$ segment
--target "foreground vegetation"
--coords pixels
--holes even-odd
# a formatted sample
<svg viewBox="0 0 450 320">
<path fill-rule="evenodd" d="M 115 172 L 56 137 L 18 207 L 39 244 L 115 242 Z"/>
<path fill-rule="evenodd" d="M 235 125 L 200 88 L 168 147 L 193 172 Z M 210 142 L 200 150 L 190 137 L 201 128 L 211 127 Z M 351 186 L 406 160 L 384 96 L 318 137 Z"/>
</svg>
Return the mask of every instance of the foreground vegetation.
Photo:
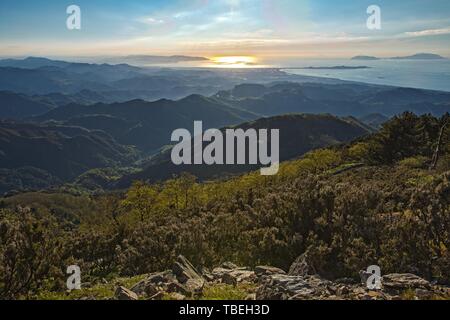
<svg viewBox="0 0 450 320">
<path fill-rule="evenodd" d="M 159 184 L 136 182 L 128 191 L 96 196 L 75 196 L 59 193 L 29 193 L 1 200 L 0 223 L 0 298 L 50 298 L 65 291 L 66 267 L 75 263 L 81 267 L 84 282 L 90 282 L 93 287 L 103 279 L 113 284 L 119 279 L 167 269 L 178 254 L 182 254 L 195 264 L 210 267 L 228 261 L 252 267 L 265 264 L 287 269 L 298 255 L 307 252 L 315 271 L 327 278 L 358 277 L 358 271 L 372 264 L 380 265 L 384 273 L 410 272 L 441 283 L 450 283 L 450 124 L 446 125 L 448 115 L 440 119 L 407 113 L 387 123 L 379 133 L 347 145 L 314 151 L 300 159 L 283 163 L 277 177 L 262 177 L 257 172 L 226 180 L 199 184 L 193 176 L 185 174 Z M 98 297 L 105 297 L 111 293 L 100 284 Z"/>
</svg>

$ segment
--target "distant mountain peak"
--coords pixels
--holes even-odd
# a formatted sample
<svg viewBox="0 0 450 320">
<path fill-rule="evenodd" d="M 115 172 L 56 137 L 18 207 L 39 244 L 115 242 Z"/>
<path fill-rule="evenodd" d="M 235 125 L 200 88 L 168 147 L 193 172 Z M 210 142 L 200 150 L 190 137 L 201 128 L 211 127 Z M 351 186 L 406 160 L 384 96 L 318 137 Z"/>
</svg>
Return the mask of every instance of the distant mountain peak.
<svg viewBox="0 0 450 320">
<path fill-rule="evenodd" d="M 409 60 L 438 60 L 445 59 L 445 58 L 439 55 L 430 53 L 418 53 L 413 55 L 407 56 L 403 56 L 390 58 L 393 59 L 397 59 L 404 60 L 402 59 Z"/>
<path fill-rule="evenodd" d="M 388 58 L 385 59 L 402 60 L 438 60 L 447 59 L 437 54 L 427 53 L 418 53 L 416 54 L 405 56 L 400 56 Z M 372 56 L 359 55 L 352 58 L 350 59 L 353 60 L 378 60 L 383 59 Z"/>
</svg>

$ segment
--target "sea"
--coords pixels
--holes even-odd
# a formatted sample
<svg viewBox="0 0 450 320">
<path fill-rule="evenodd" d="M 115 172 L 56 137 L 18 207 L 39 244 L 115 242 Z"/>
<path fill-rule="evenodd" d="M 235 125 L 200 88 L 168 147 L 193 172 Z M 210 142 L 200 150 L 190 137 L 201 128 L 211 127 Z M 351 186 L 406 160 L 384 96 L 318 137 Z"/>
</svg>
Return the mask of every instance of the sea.
<svg viewBox="0 0 450 320">
<path fill-rule="evenodd" d="M 277 65 L 284 71 L 292 74 L 331 78 L 375 84 L 415 88 L 444 91 L 450 92 L 450 59 L 434 60 L 392 60 L 391 59 L 370 61 L 364 60 L 298 60 L 285 62 Z M 349 67 L 362 66 L 370 67 L 363 69 L 315 69 L 313 68 L 335 67 L 338 66 L 345 66 Z M 313 69 L 301 69 L 311 67 Z"/>
</svg>

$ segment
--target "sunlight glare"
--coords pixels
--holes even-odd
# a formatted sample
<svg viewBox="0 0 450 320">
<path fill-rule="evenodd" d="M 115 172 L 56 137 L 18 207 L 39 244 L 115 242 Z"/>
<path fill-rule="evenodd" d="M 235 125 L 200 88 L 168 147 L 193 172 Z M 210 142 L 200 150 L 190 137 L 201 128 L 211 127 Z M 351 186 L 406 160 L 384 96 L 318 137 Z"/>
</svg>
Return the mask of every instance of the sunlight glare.
<svg viewBox="0 0 450 320">
<path fill-rule="evenodd" d="M 219 67 L 234 68 L 241 68 L 254 66 L 258 60 L 254 57 L 250 56 L 217 56 L 219 57 L 214 57 L 211 59 L 214 64 Z"/>
</svg>

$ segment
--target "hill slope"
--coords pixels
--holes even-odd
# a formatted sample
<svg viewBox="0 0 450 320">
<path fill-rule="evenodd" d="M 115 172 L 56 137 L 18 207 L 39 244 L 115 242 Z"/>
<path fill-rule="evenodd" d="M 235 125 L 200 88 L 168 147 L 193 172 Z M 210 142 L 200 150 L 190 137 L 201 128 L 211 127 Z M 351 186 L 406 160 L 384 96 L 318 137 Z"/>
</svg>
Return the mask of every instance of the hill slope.
<svg viewBox="0 0 450 320">
<path fill-rule="evenodd" d="M 41 99 L 35 99 L 22 94 L 16 94 L 11 92 L 5 91 L 0 91 L 0 119 L 21 119 L 30 117 L 40 115 L 49 111 L 55 107 L 50 102 L 39 100 Z"/>
<path fill-rule="evenodd" d="M 134 153 L 130 148 L 117 144 L 111 137 L 100 131 L 95 132 L 75 127 L 53 126 L 47 126 L 25 123 L 0 121 L 0 167 L 6 169 L 17 169 L 23 167 L 32 167 L 41 169 L 63 180 L 71 179 L 92 168 L 97 168 L 109 166 L 125 165 L 134 159 Z"/>
</svg>

